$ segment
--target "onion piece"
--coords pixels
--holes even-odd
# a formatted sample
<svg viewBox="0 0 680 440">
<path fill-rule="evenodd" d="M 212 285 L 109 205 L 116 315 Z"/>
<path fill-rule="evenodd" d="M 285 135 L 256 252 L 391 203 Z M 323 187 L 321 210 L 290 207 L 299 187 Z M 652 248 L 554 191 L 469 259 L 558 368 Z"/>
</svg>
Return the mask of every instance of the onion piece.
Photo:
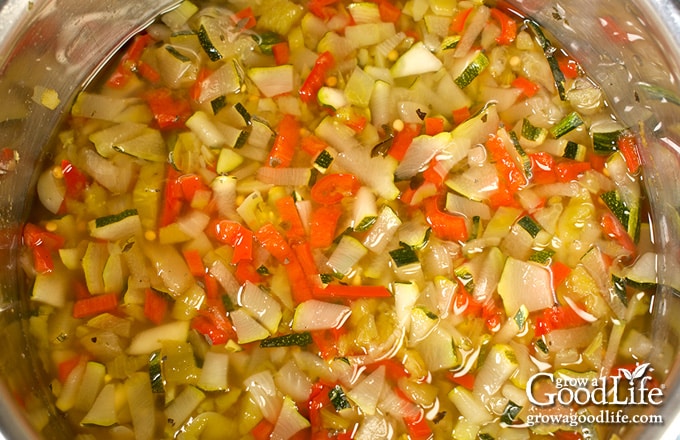
<svg viewBox="0 0 680 440">
<path fill-rule="evenodd" d="M 373 372 L 358 383 L 350 390 L 346 394 L 365 414 L 374 415 L 376 412 L 377 405 L 385 383 L 386 366 L 380 366 Z"/>
<path fill-rule="evenodd" d="M 258 180 L 264 183 L 269 184 L 285 186 L 303 186 L 307 185 L 311 177 L 311 172 L 310 168 L 299 168 L 283 167 L 279 168 L 267 167 L 260 167 L 256 174 Z"/>
<path fill-rule="evenodd" d="M 286 440 L 292 437 L 298 432 L 311 426 L 310 421 L 299 413 L 295 404 L 290 397 L 285 396 L 283 402 L 281 410 L 270 437 L 272 439 Z"/>
<path fill-rule="evenodd" d="M 326 302 L 312 299 L 299 304 L 295 310 L 292 328 L 295 331 L 300 331 L 321 330 L 337 328 L 341 327 L 351 314 L 351 308 L 344 305 Z"/>
<path fill-rule="evenodd" d="M 264 370 L 250 376 L 244 380 L 244 385 L 253 398 L 255 402 L 262 412 L 262 414 L 269 422 L 276 422 L 283 405 L 283 400 L 277 390 L 274 378 L 272 374 L 269 370 Z"/>
</svg>

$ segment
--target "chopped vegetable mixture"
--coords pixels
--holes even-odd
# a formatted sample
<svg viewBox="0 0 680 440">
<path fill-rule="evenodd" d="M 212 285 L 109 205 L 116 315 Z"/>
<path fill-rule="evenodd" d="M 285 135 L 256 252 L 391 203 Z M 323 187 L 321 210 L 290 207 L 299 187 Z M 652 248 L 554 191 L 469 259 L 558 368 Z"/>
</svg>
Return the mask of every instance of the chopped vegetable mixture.
<svg viewBox="0 0 680 440">
<path fill-rule="evenodd" d="M 186 0 L 130 42 L 99 84 L 80 93 L 38 180 L 35 212 L 24 230 L 24 268 L 33 277 L 31 330 L 49 377 L 56 407 L 70 422 L 79 439 L 244 439 L 413 439 L 582 438 L 585 426 L 525 423 L 541 409 L 528 400 L 527 383 L 540 371 L 563 377 L 605 377 L 627 366 L 651 362 L 660 381 L 674 353 L 669 344 L 654 359 L 646 331 L 656 279 L 648 210 L 641 182 L 641 144 L 635 132 L 611 115 L 602 92 L 536 22 L 502 6 L 487 6 L 480 1 L 288 0 L 199 3 Z M 576 409 L 557 405 L 551 411 L 568 414 Z"/>
</svg>

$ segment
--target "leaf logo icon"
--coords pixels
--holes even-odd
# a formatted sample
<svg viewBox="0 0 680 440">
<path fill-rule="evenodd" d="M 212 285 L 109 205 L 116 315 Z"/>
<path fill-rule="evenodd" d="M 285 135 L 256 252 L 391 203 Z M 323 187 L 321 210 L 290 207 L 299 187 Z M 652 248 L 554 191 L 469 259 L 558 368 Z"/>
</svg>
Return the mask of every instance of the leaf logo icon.
<svg viewBox="0 0 680 440">
<path fill-rule="evenodd" d="M 632 374 L 632 380 L 636 379 L 641 378 L 645 375 L 646 371 L 650 364 L 651 363 L 644 363 L 636 367 Z"/>
<path fill-rule="evenodd" d="M 627 369 L 621 368 L 618 370 L 621 375 L 625 377 L 628 381 L 630 385 L 634 385 L 633 384 L 635 380 L 644 377 L 651 363 L 644 363 L 637 366 L 632 372 Z"/>
<path fill-rule="evenodd" d="M 623 375 L 631 384 L 633 381 L 633 373 L 626 369 L 621 368 L 618 370 L 621 375 Z"/>
</svg>

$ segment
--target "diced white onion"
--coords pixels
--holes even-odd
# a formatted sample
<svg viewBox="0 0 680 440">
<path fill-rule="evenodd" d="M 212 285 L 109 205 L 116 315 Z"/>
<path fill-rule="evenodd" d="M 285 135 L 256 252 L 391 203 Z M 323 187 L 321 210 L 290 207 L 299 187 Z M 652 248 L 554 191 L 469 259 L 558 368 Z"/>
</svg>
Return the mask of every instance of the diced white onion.
<svg viewBox="0 0 680 440">
<path fill-rule="evenodd" d="M 326 329 L 339 328 L 349 317 L 351 313 L 351 308 L 344 305 L 316 300 L 308 300 L 298 305 L 295 311 L 292 327 L 294 331 L 299 331 L 322 330 Z"/>
</svg>

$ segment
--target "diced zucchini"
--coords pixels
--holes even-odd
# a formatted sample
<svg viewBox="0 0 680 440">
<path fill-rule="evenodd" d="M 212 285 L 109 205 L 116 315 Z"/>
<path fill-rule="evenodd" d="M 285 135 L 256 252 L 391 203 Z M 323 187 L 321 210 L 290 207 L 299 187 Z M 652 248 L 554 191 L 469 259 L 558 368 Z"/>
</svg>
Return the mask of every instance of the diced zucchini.
<svg viewBox="0 0 680 440">
<path fill-rule="evenodd" d="M 322 173 L 326 172 L 332 163 L 334 159 L 332 154 L 327 149 L 323 149 L 317 156 L 314 162 L 314 167 Z"/>
<path fill-rule="evenodd" d="M 633 240 L 637 240 L 639 233 L 640 221 L 639 204 L 634 204 L 633 206 L 629 206 L 622 200 L 621 196 L 617 190 L 612 190 L 607 192 L 602 193 L 600 197 L 626 230 Z"/>
<path fill-rule="evenodd" d="M 398 267 L 402 267 L 410 264 L 419 263 L 419 258 L 414 248 L 406 244 L 402 243 L 402 247 L 389 251 L 389 253 L 394 263 Z"/>
<path fill-rule="evenodd" d="M 561 137 L 573 130 L 584 124 L 584 122 L 580 115 L 576 112 L 571 112 L 549 130 L 551 135 L 556 139 Z"/>
<path fill-rule="evenodd" d="M 574 160 L 580 161 L 584 161 L 586 157 L 587 150 L 585 146 L 572 141 L 568 141 L 564 148 L 563 157 Z"/>
<path fill-rule="evenodd" d="M 608 155 L 618 150 L 618 140 L 623 132 L 623 129 L 618 129 L 610 131 L 600 131 L 594 129 L 591 133 L 593 144 L 593 148 L 596 153 L 604 155 Z"/>
<path fill-rule="evenodd" d="M 531 141 L 537 145 L 542 143 L 546 139 L 548 134 L 548 130 L 544 128 L 534 126 L 528 119 L 524 118 L 521 130 L 521 136 L 525 139 Z"/>
<path fill-rule="evenodd" d="M 260 341 L 260 347 L 267 348 L 280 347 L 299 346 L 303 347 L 312 343 L 313 341 L 310 332 L 300 332 L 298 333 L 292 333 L 273 337 L 269 337 Z"/>
<path fill-rule="evenodd" d="M 460 88 L 465 88 L 489 65 L 489 60 L 482 51 L 478 51 L 466 66 L 459 76 L 456 77 L 454 81 Z"/>
<path fill-rule="evenodd" d="M 128 209 L 116 214 L 98 218 L 89 222 L 90 235 L 95 238 L 112 241 L 128 238 L 140 234 L 142 231 L 141 221 L 137 209 Z"/>
<path fill-rule="evenodd" d="M 152 352 L 149 356 L 149 376 L 151 387 L 153 393 L 163 393 L 165 390 L 165 386 L 163 377 L 162 372 L 162 364 L 161 349 Z"/>
<path fill-rule="evenodd" d="M 526 232 L 530 234 L 532 238 L 535 238 L 542 229 L 540 225 L 529 216 L 526 215 L 521 218 L 517 222 Z"/>
</svg>

